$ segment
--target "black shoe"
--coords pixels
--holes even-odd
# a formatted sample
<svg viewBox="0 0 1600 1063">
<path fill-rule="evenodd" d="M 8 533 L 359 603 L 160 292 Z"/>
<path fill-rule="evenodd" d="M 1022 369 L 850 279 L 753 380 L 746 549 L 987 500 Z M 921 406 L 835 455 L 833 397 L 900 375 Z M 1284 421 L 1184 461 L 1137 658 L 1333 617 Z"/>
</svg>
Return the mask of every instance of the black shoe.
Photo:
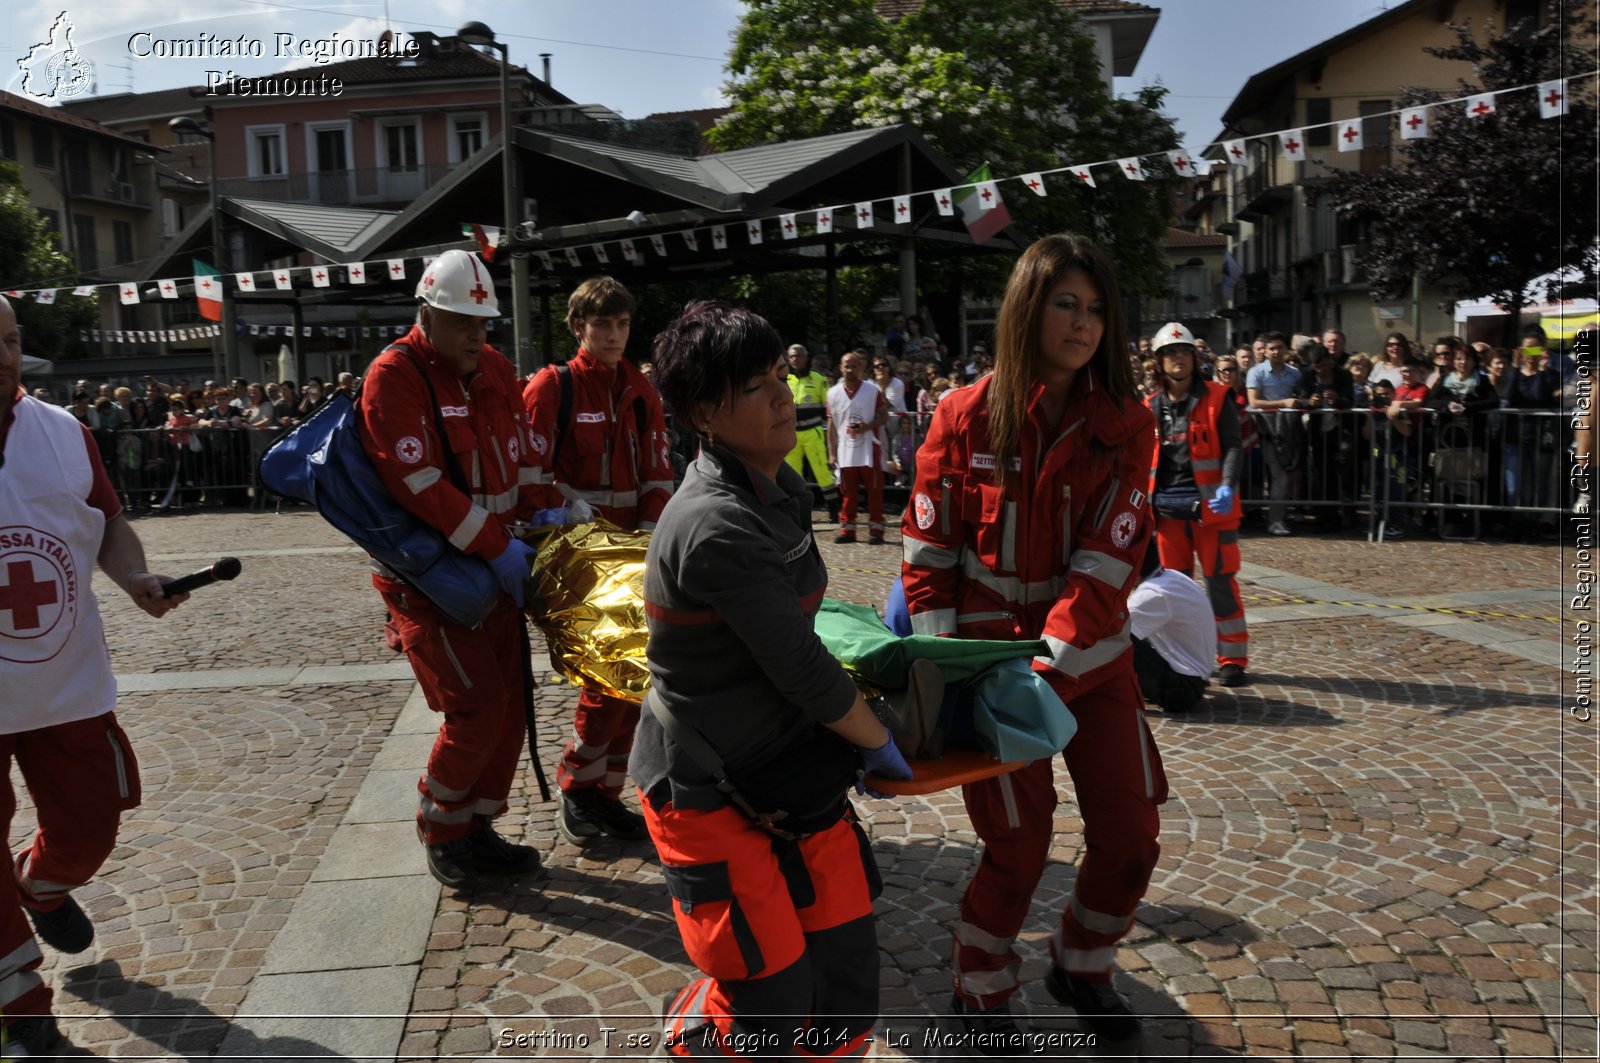
<svg viewBox="0 0 1600 1063">
<path fill-rule="evenodd" d="M 37 937 L 60 952 L 72 954 L 81 953 L 91 945 L 94 939 L 94 928 L 89 919 L 75 900 L 69 894 L 57 908 L 49 911 L 37 911 L 31 908 L 25 909 L 33 925 Z"/>
<path fill-rule="evenodd" d="M 1113 1042 L 1131 1039 L 1139 1033 L 1140 1024 L 1127 1002 L 1117 991 L 1110 980 L 1090 980 L 1074 976 L 1058 966 L 1053 966 L 1045 981 L 1045 988 L 1057 1002 L 1072 1007 L 1097 1036 Z"/>
<path fill-rule="evenodd" d="M 0 1058 L 6 1059 L 47 1056 L 52 1055 L 63 1042 L 53 1015 L 41 1015 L 21 1018 L 7 1024 L 0 1036 Z"/>
<path fill-rule="evenodd" d="M 559 830 L 573 844 L 584 845 L 606 835 L 621 840 L 631 841 L 645 839 L 648 835 L 644 818 L 626 807 L 619 799 L 608 796 L 596 786 L 570 791 L 560 791 L 561 811 L 559 819 Z"/>
<path fill-rule="evenodd" d="M 1230 663 L 1222 665 L 1218 672 L 1218 683 L 1225 687 L 1239 687 L 1245 685 L 1247 681 L 1246 673 L 1242 666 Z"/>
<path fill-rule="evenodd" d="M 539 855 L 532 847 L 516 845 L 499 836 L 486 821 L 476 832 L 448 842 L 425 846 L 428 870 L 443 886 L 458 889 L 473 883 L 479 874 L 515 876 L 537 871 L 541 865 Z"/>
<path fill-rule="evenodd" d="M 948 1023 L 951 1032 L 961 1038 L 964 1051 L 977 1055 L 1010 1057 L 1027 1050 L 1022 1031 L 1006 1004 L 985 1011 L 968 1004 L 957 995 L 952 994 L 949 1007 L 950 1016 Z"/>
<path fill-rule="evenodd" d="M 835 536 L 833 540 L 834 544 L 852 544 L 857 542 L 856 533 L 853 531 L 840 531 Z"/>
<path fill-rule="evenodd" d="M 525 875 L 540 870 L 541 862 L 537 850 L 530 846 L 512 843 L 497 833 L 485 818 L 479 830 L 463 839 L 478 872 L 486 874 L 513 876 Z"/>
<path fill-rule="evenodd" d="M 885 538 L 880 535 L 870 535 L 867 541 L 869 545 L 885 545 Z"/>
</svg>

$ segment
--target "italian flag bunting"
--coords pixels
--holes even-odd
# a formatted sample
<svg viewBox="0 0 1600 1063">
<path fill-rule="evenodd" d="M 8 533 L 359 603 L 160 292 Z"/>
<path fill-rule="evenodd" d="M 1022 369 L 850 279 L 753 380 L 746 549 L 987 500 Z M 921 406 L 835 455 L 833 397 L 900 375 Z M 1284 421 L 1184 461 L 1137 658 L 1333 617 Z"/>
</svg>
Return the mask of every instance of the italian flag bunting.
<svg viewBox="0 0 1600 1063">
<path fill-rule="evenodd" d="M 1011 224 L 1011 218 L 991 174 L 989 165 L 986 161 L 966 177 L 967 185 L 955 191 L 955 201 L 961 212 L 963 221 L 974 243 L 981 244 L 988 242 Z"/>
<path fill-rule="evenodd" d="M 222 283 L 220 272 L 215 268 L 197 259 L 192 259 L 192 265 L 196 297 L 200 316 L 205 320 L 222 321 Z"/>
</svg>

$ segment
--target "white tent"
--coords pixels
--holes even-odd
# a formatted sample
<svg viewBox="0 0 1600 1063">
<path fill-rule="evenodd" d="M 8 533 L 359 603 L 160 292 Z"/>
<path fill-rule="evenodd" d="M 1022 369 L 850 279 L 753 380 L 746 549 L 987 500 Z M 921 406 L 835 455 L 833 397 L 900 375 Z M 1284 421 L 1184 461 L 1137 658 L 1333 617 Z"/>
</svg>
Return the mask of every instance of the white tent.
<svg viewBox="0 0 1600 1063">
<path fill-rule="evenodd" d="M 21 358 L 21 371 L 24 376 L 33 375 L 50 374 L 53 370 L 53 363 L 49 360 L 23 354 Z"/>
</svg>

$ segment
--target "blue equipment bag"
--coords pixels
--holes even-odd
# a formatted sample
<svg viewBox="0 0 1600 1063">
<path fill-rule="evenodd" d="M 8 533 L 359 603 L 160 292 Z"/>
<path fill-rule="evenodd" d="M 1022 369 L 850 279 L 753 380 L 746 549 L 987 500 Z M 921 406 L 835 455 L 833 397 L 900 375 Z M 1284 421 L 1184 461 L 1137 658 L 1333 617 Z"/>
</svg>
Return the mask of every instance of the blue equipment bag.
<svg viewBox="0 0 1600 1063">
<path fill-rule="evenodd" d="M 482 622 L 494 608 L 502 591 L 486 562 L 458 550 L 439 532 L 395 503 L 361 445 L 354 398 L 337 391 L 306 420 L 272 444 L 260 459 L 258 481 L 280 495 L 313 504 L 327 521 L 421 593 L 450 621 L 471 628 Z"/>
</svg>

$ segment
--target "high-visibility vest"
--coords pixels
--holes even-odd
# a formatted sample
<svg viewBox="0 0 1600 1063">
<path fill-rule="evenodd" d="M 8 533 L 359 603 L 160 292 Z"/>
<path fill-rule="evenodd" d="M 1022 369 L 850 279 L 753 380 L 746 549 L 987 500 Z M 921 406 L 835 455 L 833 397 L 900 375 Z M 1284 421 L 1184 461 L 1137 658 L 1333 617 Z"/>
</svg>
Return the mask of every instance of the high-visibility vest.
<svg viewBox="0 0 1600 1063">
<path fill-rule="evenodd" d="M 1239 416 L 1227 387 L 1223 385 L 1196 377 L 1192 385 L 1200 390 L 1188 418 L 1187 433 L 1193 474 L 1202 502 L 1209 502 L 1222 484 L 1222 464 L 1223 454 L 1218 421 L 1221 416 Z M 1222 518 L 1202 505 L 1202 522 L 1209 525 L 1230 524 L 1237 526 L 1242 515 L 1240 506 L 1236 504 L 1231 515 Z M 1153 454 L 1149 480 L 1149 492 L 1154 495 L 1160 459 L 1159 442 Z"/>
<path fill-rule="evenodd" d="M 791 372 L 787 377 L 796 407 L 796 431 L 824 427 L 826 420 L 826 404 L 829 385 L 827 379 L 821 374 L 813 370 L 809 370 L 804 373 Z"/>
</svg>

